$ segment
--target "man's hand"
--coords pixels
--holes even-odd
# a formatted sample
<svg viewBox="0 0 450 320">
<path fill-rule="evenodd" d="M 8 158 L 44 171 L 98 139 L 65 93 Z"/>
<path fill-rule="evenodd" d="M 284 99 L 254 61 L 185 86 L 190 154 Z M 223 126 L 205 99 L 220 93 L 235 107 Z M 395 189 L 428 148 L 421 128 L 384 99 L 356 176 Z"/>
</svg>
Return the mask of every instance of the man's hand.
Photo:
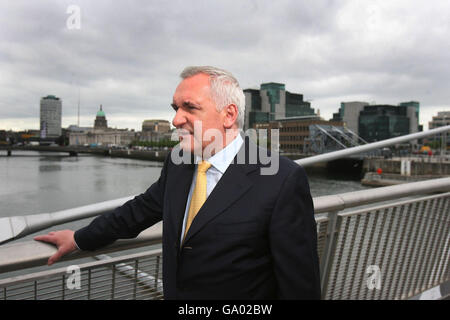
<svg viewBox="0 0 450 320">
<path fill-rule="evenodd" d="M 74 231 L 70 230 L 63 230 L 61 231 L 51 232 L 46 235 L 42 235 L 34 237 L 34 240 L 47 242 L 55 244 L 57 246 L 58 250 L 54 255 L 49 258 L 48 263 L 49 266 L 60 259 L 63 256 L 73 251 L 78 250 L 74 238 Z"/>
</svg>

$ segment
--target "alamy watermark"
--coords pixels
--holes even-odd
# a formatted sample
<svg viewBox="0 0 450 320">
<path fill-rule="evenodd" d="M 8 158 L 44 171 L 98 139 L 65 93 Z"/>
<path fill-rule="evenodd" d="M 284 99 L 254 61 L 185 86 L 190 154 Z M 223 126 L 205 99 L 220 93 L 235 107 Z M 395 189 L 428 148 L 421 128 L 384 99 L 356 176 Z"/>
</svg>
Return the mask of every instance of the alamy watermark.
<svg viewBox="0 0 450 320">
<path fill-rule="evenodd" d="M 66 13 L 71 15 L 67 18 L 66 22 L 66 26 L 69 30 L 73 30 L 75 29 L 77 30 L 81 29 L 81 10 L 79 6 L 77 5 L 69 5 L 67 8 Z"/>
<path fill-rule="evenodd" d="M 67 289 L 72 290 L 77 289 L 81 289 L 81 274 L 80 267 L 76 265 L 71 265 L 66 268 L 66 272 L 69 276 L 67 277 L 66 284 Z"/>
<path fill-rule="evenodd" d="M 381 270 L 378 265 L 369 265 L 366 270 L 366 274 L 368 274 L 369 275 L 367 279 L 367 288 L 370 290 L 376 289 L 379 290 L 381 289 Z"/>
</svg>

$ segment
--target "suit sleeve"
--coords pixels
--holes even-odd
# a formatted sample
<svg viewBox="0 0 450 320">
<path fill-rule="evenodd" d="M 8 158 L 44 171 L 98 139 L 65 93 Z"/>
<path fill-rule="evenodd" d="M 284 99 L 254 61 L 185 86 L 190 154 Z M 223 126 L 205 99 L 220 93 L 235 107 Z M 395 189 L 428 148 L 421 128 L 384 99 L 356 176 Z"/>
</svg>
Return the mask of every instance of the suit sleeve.
<svg viewBox="0 0 450 320">
<path fill-rule="evenodd" d="M 280 191 L 272 216 L 270 226 L 270 241 L 274 270 L 277 282 L 277 295 L 279 299 L 320 299 L 320 277 L 317 250 L 317 232 L 313 204 L 306 175 L 302 167 L 297 166 L 286 179 Z"/>
<path fill-rule="evenodd" d="M 104 246 L 112 243 L 118 239 L 123 239 L 134 238 L 142 231 L 156 223 L 162 220 L 163 204 L 165 184 L 167 171 L 170 155 L 166 159 L 160 175 L 159 179 L 143 193 L 128 201 L 126 203 L 112 211 L 101 215 L 96 218 L 87 226 L 75 232 L 74 237 L 77 246 L 82 250 L 95 250 Z"/>
</svg>

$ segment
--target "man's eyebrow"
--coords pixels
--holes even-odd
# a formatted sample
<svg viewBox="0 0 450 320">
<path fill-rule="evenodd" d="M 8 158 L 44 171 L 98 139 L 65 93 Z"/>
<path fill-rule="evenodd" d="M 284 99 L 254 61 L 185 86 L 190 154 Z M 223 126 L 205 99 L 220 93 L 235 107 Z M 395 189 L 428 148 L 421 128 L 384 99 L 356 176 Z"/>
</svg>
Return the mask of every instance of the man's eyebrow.
<svg viewBox="0 0 450 320">
<path fill-rule="evenodd" d="M 199 105 L 196 104 L 190 101 L 185 101 L 181 103 L 182 106 L 186 108 L 199 108 Z M 171 105 L 174 110 L 176 111 L 179 107 L 174 101 Z"/>
<path fill-rule="evenodd" d="M 189 101 L 185 101 L 181 104 L 185 107 L 196 107 L 198 106 L 194 103 Z"/>
</svg>

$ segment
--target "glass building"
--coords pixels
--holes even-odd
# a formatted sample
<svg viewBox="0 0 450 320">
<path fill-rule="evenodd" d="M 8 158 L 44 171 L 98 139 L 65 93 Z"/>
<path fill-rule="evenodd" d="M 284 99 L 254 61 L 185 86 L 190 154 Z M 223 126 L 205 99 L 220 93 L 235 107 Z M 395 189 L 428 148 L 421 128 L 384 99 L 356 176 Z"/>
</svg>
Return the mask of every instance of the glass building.
<svg viewBox="0 0 450 320">
<path fill-rule="evenodd" d="M 408 112 L 408 107 L 404 106 L 382 105 L 370 105 L 364 107 L 359 116 L 359 134 L 361 138 L 368 142 L 374 142 L 404 135 L 417 131 L 417 126 L 415 129 L 410 126 L 411 122 L 416 123 L 418 122 L 414 119 L 411 121 L 411 112 Z"/>
<path fill-rule="evenodd" d="M 245 89 L 244 91 L 246 102 L 245 120 L 244 125 L 244 130 L 250 128 L 254 128 L 256 123 L 266 123 L 274 120 L 294 117 L 315 115 L 314 109 L 312 109 L 310 103 L 303 100 L 303 95 L 301 94 L 291 93 L 285 90 L 285 85 L 281 83 L 270 82 L 261 84 L 260 90 L 254 89 Z"/>
<path fill-rule="evenodd" d="M 407 102 L 402 102 L 398 105 L 408 107 L 413 107 L 415 110 L 416 116 L 418 122 L 419 117 L 420 107 L 420 103 L 416 101 L 411 101 Z"/>
</svg>

